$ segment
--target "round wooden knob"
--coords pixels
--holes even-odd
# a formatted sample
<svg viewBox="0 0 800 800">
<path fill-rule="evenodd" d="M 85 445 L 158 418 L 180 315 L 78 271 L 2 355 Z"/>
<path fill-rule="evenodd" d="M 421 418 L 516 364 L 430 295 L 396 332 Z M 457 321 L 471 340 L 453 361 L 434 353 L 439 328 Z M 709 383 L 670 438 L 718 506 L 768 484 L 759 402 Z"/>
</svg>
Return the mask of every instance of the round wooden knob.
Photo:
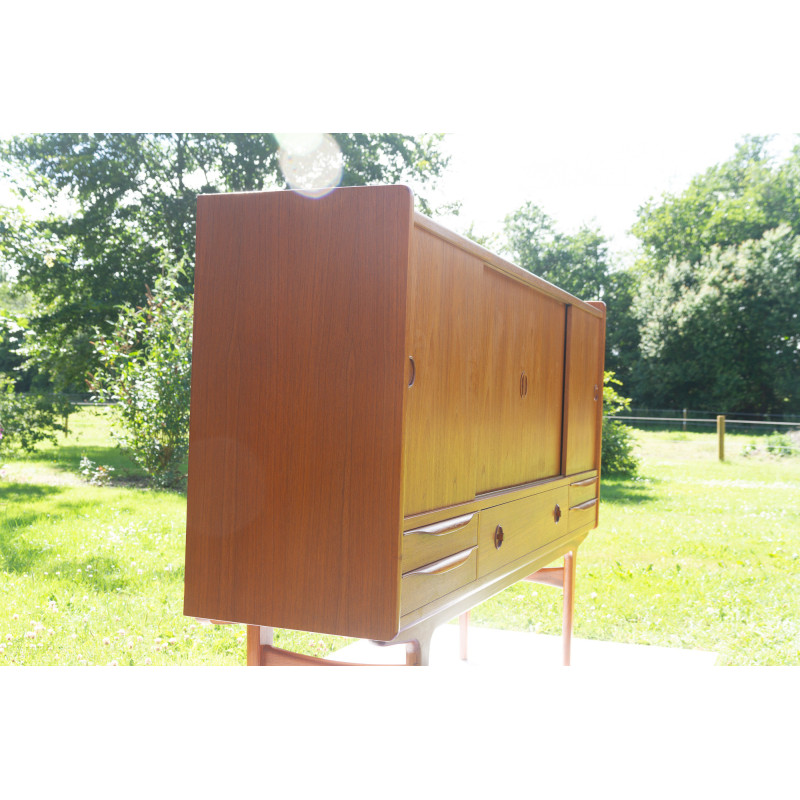
<svg viewBox="0 0 800 800">
<path fill-rule="evenodd" d="M 494 541 L 496 549 L 498 549 L 502 546 L 504 539 L 504 534 L 502 526 L 498 525 L 496 528 L 494 536 Z"/>
</svg>

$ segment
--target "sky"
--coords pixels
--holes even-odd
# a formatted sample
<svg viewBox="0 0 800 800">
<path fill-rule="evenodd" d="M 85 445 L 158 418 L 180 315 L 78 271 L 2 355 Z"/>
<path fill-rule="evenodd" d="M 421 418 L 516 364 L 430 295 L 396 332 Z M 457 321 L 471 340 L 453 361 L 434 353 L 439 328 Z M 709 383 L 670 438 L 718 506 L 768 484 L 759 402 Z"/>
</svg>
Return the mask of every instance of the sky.
<svg viewBox="0 0 800 800">
<path fill-rule="evenodd" d="M 664 192 L 680 193 L 694 176 L 733 156 L 737 143 L 747 134 L 774 134 L 770 150 L 778 160 L 783 160 L 798 140 L 793 134 L 758 129 L 704 132 L 694 129 L 683 134 L 668 131 L 643 137 L 594 137 L 584 140 L 574 137 L 537 135 L 534 131 L 496 149 L 487 165 L 485 136 L 481 133 L 457 132 L 445 138 L 445 151 L 451 154 L 450 166 L 435 197 L 463 203 L 459 218 L 448 218 L 450 227 L 465 230 L 472 222 L 477 233 L 488 234 L 502 231 L 504 217 L 530 201 L 541 207 L 563 232 L 573 232 L 585 224 L 598 228 L 610 239 L 610 249 L 622 259 L 634 249 L 637 241 L 629 233 L 639 207 L 651 198 L 659 198 Z"/>
<path fill-rule="evenodd" d="M 14 6 L 0 41 L 0 74 L 11 75 L 21 62 L 27 66 L 16 80 L 6 80 L 0 112 L 0 138 L 27 131 L 223 130 L 228 131 L 444 131 L 452 163 L 431 197 L 435 204 L 461 202 L 461 215 L 440 220 L 461 233 L 473 222 L 477 234 L 500 233 L 504 217 L 528 201 L 537 204 L 567 233 L 586 223 L 600 228 L 621 257 L 636 245 L 628 233 L 640 205 L 665 192 L 680 192 L 693 176 L 730 157 L 745 134 L 776 134 L 775 155 L 785 157 L 800 126 L 796 31 L 800 26 L 800 4 L 763 0 L 756 5 L 738 0 L 674 0 L 669 4 L 607 0 L 603 2 L 495 0 L 490 6 L 466 6 L 445 0 L 386 7 L 359 0 L 321 6 L 249 6 L 230 0 L 225 13 L 206 26 L 201 17 L 164 13 L 157 28 L 148 27 L 146 16 L 127 16 L 115 22 L 113 41 L 81 27 L 79 18 L 60 12 L 41 25 L 36 11 Z M 36 29 L 35 58 L 28 37 L 9 33 L 29 30 Z M 0 203 L 10 202 L 8 190 L 0 183 Z M 143 36 L 149 41 L 146 54 L 137 49 Z M 91 47 L 80 46 L 82 36 L 91 37 Z"/>
</svg>

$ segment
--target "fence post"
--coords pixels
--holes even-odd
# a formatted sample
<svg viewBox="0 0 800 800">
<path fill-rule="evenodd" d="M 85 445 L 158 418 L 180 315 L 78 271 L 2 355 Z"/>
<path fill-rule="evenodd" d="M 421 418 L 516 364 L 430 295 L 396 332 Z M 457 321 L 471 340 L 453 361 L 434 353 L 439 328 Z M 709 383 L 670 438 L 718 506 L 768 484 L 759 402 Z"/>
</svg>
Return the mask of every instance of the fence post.
<svg viewBox="0 0 800 800">
<path fill-rule="evenodd" d="M 718 446 L 718 455 L 720 461 L 724 461 L 724 447 L 725 425 L 725 415 L 717 415 L 717 422 Z"/>
<path fill-rule="evenodd" d="M 687 430 L 687 410 L 685 407 L 683 410 L 683 421 L 682 428 L 684 432 Z"/>
</svg>

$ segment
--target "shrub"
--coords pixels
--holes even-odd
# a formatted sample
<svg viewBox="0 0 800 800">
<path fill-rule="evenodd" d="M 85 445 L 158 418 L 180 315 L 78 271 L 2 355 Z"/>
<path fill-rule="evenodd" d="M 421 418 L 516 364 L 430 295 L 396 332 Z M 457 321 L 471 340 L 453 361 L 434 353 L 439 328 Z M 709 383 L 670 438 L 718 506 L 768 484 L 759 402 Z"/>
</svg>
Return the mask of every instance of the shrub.
<svg viewBox="0 0 800 800">
<path fill-rule="evenodd" d="M 146 306 L 142 308 L 123 306 L 110 336 L 95 343 L 95 349 L 100 357 L 101 367 L 92 377 L 91 384 L 99 400 L 116 402 L 112 410 L 113 425 L 112 434 L 118 443 L 146 473 L 151 485 L 159 487 L 179 487 L 186 478 L 181 467 L 188 452 L 188 438 L 193 302 L 180 296 L 179 275 L 184 274 L 178 265 L 167 268 L 156 281 L 152 292 L 148 289 Z"/>
<path fill-rule="evenodd" d="M 794 447 L 792 440 L 787 435 L 776 431 L 769 435 L 766 440 L 765 448 L 768 453 L 780 457 L 787 457 L 793 455 Z"/>
<path fill-rule="evenodd" d="M 622 396 L 615 390 L 614 385 L 622 387 L 622 383 L 615 376 L 613 372 L 604 372 L 603 399 L 602 452 L 601 471 L 605 475 L 635 476 L 638 472 L 640 464 L 639 458 L 634 454 L 635 440 L 634 435 L 629 426 L 619 421 L 606 418 L 630 408 L 630 399 Z"/>
<path fill-rule="evenodd" d="M 14 391 L 14 380 L 9 376 L 0 374 L 0 452 L 18 450 L 32 452 L 40 441 L 49 441 L 55 444 L 57 431 L 66 432 L 65 422 L 72 406 L 60 396 L 31 393 L 19 394 Z"/>
</svg>

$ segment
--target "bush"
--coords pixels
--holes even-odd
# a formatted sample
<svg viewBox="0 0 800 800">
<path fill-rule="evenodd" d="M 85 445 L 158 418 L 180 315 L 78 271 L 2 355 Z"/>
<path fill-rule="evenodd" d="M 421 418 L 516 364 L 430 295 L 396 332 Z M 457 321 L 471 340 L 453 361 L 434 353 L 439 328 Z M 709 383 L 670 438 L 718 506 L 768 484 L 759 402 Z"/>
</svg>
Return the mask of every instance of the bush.
<svg viewBox="0 0 800 800">
<path fill-rule="evenodd" d="M 66 432 L 66 421 L 72 405 L 58 395 L 30 394 L 17 394 L 14 389 L 14 380 L 9 376 L 0 374 L 0 452 L 18 450 L 32 452 L 40 441 L 49 441 L 55 444 L 57 431 Z"/>
<path fill-rule="evenodd" d="M 179 266 L 166 268 L 152 290 L 147 290 L 147 305 L 143 308 L 122 307 L 110 337 L 96 342 L 95 347 L 101 361 L 101 368 L 92 376 L 91 385 L 100 400 L 117 402 L 112 411 L 113 425 L 112 434 L 118 443 L 147 474 L 150 484 L 157 487 L 180 487 L 185 479 L 182 468 L 188 447 L 193 301 L 180 298 L 179 275 L 183 274 Z"/>
<path fill-rule="evenodd" d="M 639 459 L 634 453 L 635 442 L 634 435 L 629 426 L 619 421 L 606 418 L 630 408 L 631 399 L 621 396 L 614 387 L 623 385 L 615 376 L 613 372 L 604 372 L 603 399 L 602 452 L 601 470 L 604 475 L 636 476 L 640 465 Z"/>
</svg>

